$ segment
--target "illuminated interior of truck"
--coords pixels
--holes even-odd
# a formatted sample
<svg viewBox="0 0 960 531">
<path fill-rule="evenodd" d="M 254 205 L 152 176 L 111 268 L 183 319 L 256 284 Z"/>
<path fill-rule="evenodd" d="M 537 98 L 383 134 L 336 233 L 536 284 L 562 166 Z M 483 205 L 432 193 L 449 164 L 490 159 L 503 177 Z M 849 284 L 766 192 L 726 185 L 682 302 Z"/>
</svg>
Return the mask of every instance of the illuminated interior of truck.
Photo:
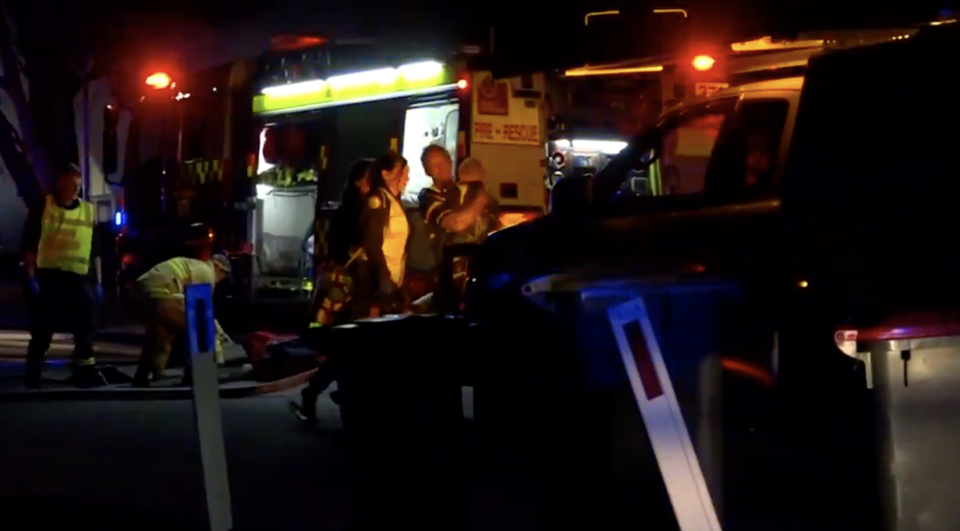
<svg viewBox="0 0 960 531">
<path fill-rule="evenodd" d="M 335 183 L 332 196 L 338 195 L 347 168 L 355 159 L 375 157 L 388 148 L 398 149 L 411 164 L 410 184 L 404 193 L 413 196 L 431 183 L 419 162 L 419 154 L 427 144 L 437 143 L 456 153 L 456 134 L 459 122 L 459 102 L 451 97 L 458 86 L 449 68 L 437 61 L 421 61 L 392 68 L 383 68 L 264 88 L 254 101 L 254 113 L 264 119 L 259 148 L 257 176 L 268 176 L 278 166 L 296 166 L 292 179 L 283 178 L 280 182 L 261 182 L 272 187 L 294 185 L 302 180 L 295 174 L 305 168 L 322 168 Z M 287 145 L 296 135 L 303 138 L 303 149 L 291 149 L 293 155 L 282 154 L 283 150 L 270 149 L 273 136 L 284 139 L 276 145 Z M 401 119 L 403 126 L 401 134 L 397 125 Z M 292 128 L 301 133 L 289 133 Z"/>
<path fill-rule="evenodd" d="M 312 250 L 308 240 L 318 226 L 315 221 L 338 202 L 346 185 L 348 168 L 356 159 L 377 157 L 389 148 L 400 151 L 410 165 L 410 182 L 405 192 L 405 199 L 415 198 L 421 189 L 431 184 L 420 163 L 420 154 L 426 145 L 436 142 L 455 154 L 459 124 L 459 102 L 454 96 L 458 86 L 449 68 L 437 61 L 420 61 L 393 68 L 380 68 L 264 88 L 254 99 L 254 113 L 259 119 L 256 177 L 260 235 L 257 252 L 262 275 L 289 276 L 302 273 Z"/>
</svg>

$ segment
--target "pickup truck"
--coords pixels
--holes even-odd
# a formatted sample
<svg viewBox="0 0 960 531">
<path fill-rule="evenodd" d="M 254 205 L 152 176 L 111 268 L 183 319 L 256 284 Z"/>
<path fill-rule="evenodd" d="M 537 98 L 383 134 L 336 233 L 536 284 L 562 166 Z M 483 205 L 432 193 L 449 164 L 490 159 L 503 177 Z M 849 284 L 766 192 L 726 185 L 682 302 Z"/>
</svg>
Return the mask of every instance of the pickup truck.
<svg viewBox="0 0 960 531">
<path fill-rule="evenodd" d="M 949 27 L 929 27 L 907 40 L 825 53 L 811 59 L 806 78 L 782 79 L 735 87 L 667 112 L 656 126 L 638 135 L 620 154 L 582 186 L 556 187 L 551 215 L 493 235 L 474 260 L 470 317 L 485 322 L 527 323 L 534 310 L 520 288 L 536 276 L 602 265 L 671 273 L 688 272 L 735 281 L 755 304 L 758 318 L 768 319 L 779 337 L 780 379 L 804 381 L 839 357 L 830 332 L 839 324 L 871 325 L 893 310 L 930 311 L 954 305 L 960 290 L 960 247 L 951 244 L 960 226 L 953 134 L 948 133 L 955 105 L 940 97 L 955 66 L 941 58 L 958 33 Z M 867 79 L 884 77 L 879 86 Z"/>
<path fill-rule="evenodd" d="M 956 151 L 960 110 L 949 93 L 960 66 L 948 56 L 960 43 L 960 31 L 946 23 L 888 43 L 827 52 L 812 58 L 805 76 L 736 87 L 666 113 L 655 127 L 641 133 L 595 176 L 555 186 L 551 215 L 494 234 L 474 255 L 466 310 L 469 320 L 483 323 L 485 340 L 495 345 L 475 394 L 477 418 L 513 418 L 505 438 L 520 440 L 527 425 L 542 423 L 524 460 L 537 460 L 556 488 L 552 507 L 577 506 L 577 513 L 630 515 L 632 505 L 609 511 L 612 495 L 597 495 L 606 485 L 589 470 L 603 469 L 614 479 L 625 473 L 609 457 L 566 467 L 562 456 L 604 455 L 626 444 L 620 426 L 637 417 L 636 406 L 611 384 L 608 394 L 585 392 L 575 375 L 584 365 L 572 355 L 571 319 L 538 305 L 522 291 L 533 279 L 568 273 L 625 271 L 632 275 L 700 278 L 738 286 L 749 311 L 741 323 L 771 337 L 766 356 L 778 358 L 774 388 L 749 393 L 734 409 L 726 401 L 735 388 L 723 382 L 725 465 L 739 485 L 725 482 L 727 522 L 741 518 L 759 522 L 760 512 L 788 515 L 788 519 L 766 527 L 834 529 L 879 528 L 863 519 L 879 515 L 875 497 L 881 438 L 873 425 L 875 396 L 866 390 L 863 365 L 839 350 L 833 336 L 838 326 L 867 327 L 903 313 L 955 312 L 960 298 L 960 183 Z M 766 424 L 731 433 L 728 415 L 752 416 Z M 576 516 L 572 508 L 557 519 L 564 522 Z M 646 436 L 632 434 L 641 450 Z"/>
</svg>

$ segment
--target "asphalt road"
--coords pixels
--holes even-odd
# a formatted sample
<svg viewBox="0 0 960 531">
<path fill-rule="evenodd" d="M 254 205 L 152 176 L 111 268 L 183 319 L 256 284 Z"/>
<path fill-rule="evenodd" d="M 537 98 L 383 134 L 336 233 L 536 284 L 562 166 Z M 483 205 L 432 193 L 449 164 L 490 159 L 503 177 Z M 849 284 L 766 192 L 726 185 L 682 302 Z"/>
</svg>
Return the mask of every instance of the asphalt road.
<svg viewBox="0 0 960 531">
<path fill-rule="evenodd" d="M 256 330 L 270 330 L 276 333 L 297 333 L 306 326 L 309 312 L 309 300 L 277 299 L 264 299 L 254 302 L 237 299 L 228 299 L 216 308 L 217 319 L 229 334 L 239 336 Z M 21 285 L 9 280 L 0 280 L 0 330 L 26 330 L 29 326 L 27 306 Z M 100 329 L 142 329 L 130 308 L 120 306 L 112 300 L 107 300 L 100 308 Z"/>
<path fill-rule="evenodd" d="M 103 530 L 203 529 L 205 510 L 198 445 L 193 435 L 191 402 L 62 402 L 48 403 L 0 404 L 0 530 L 45 530 L 66 524 Z M 297 424 L 287 407 L 291 395 L 273 395 L 223 402 L 224 429 L 236 530 L 341 530 L 348 518 L 353 477 L 345 459 L 338 409 L 324 397 L 321 402 L 321 427 L 309 430 Z M 473 479 L 473 529 L 530 529 L 535 527 L 525 514 L 529 509 L 515 480 L 505 483 L 475 473 Z M 467 391 L 464 402 L 469 412 L 471 397 Z"/>
<path fill-rule="evenodd" d="M 64 525 L 128 531 L 204 529 L 205 504 L 190 401 L 0 403 L 0 531 L 45 530 Z M 541 470 L 540 489 L 552 492 L 537 505 L 562 515 L 550 526 L 534 520 L 534 483 L 517 472 L 491 466 L 470 437 L 469 467 L 472 530 L 569 529 L 567 517 L 586 512 L 585 527 L 611 531 L 662 528 L 649 525 L 653 515 L 667 508 L 658 475 L 650 476 L 650 463 L 643 460 L 646 435 L 638 430 L 632 395 L 612 394 L 587 408 L 578 397 L 551 396 L 553 439 L 538 439 L 541 445 L 526 451 L 549 465 Z M 354 476 L 348 465 L 338 408 L 324 398 L 321 403 L 322 430 L 304 430 L 287 410 L 292 394 L 222 401 L 236 531 L 302 529 L 341 530 L 348 520 Z M 838 436 L 851 421 L 848 413 L 832 424 L 821 418 L 801 420 L 794 414 L 776 413 L 774 425 L 758 431 L 737 428 L 726 435 L 724 502 L 731 530 L 867 529 L 845 524 L 874 512 L 853 499 L 872 488 L 869 476 L 854 470 L 862 480 L 842 479 L 869 444 L 856 439 L 840 445 Z M 11 325 L 5 318 L 19 313 L 0 289 L 0 328 Z M 609 515 L 602 524 L 592 520 L 597 513 Z M 472 410 L 472 396 L 465 396 L 465 408 Z M 573 485 L 571 475 L 587 480 Z M 751 402 L 771 399 L 751 396 Z M 598 442 L 582 444 L 587 437 Z M 837 517 L 842 509 L 851 514 Z"/>
</svg>

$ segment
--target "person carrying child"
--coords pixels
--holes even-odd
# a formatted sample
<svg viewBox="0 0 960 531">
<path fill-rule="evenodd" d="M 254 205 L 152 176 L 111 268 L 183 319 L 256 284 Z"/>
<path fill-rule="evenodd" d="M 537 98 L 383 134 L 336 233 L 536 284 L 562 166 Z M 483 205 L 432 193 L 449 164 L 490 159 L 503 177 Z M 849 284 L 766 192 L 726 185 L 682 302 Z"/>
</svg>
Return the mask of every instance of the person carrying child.
<svg viewBox="0 0 960 531">
<path fill-rule="evenodd" d="M 460 205 L 464 208 L 469 209 L 480 201 L 485 201 L 484 207 L 474 221 L 464 229 L 456 233 L 453 238 L 453 243 L 481 243 L 486 240 L 488 235 L 502 228 L 499 219 L 499 208 L 497 203 L 487 191 L 485 185 L 486 171 L 480 159 L 470 157 L 463 160 L 458 169 L 458 186 L 460 193 Z"/>
</svg>

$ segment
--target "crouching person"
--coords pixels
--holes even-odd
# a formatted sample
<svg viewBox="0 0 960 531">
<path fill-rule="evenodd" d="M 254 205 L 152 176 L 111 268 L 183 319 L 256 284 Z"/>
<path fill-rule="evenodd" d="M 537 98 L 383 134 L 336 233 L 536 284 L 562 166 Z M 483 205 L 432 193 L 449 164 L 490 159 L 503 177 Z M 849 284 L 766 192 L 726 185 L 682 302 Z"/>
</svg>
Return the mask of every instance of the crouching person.
<svg viewBox="0 0 960 531">
<path fill-rule="evenodd" d="M 184 290 L 187 285 L 208 284 L 215 286 L 229 276 L 231 267 L 227 256 L 215 255 L 211 261 L 179 257 L 162 262 L 137 279 L 137 301 L 141 320 L 145 326 L 146 336 L 137 371 L 134 378 L 134 387 L 148 387 L 151 380 L 155 382 L 163 378 L 174 344 L 182 339 L 186 329 L 185 303 Z M 217 336 L 215 356 L 218 363 L 223 363 L 222 339 L 224 332 L 216 321 Z"/>
</svg>

